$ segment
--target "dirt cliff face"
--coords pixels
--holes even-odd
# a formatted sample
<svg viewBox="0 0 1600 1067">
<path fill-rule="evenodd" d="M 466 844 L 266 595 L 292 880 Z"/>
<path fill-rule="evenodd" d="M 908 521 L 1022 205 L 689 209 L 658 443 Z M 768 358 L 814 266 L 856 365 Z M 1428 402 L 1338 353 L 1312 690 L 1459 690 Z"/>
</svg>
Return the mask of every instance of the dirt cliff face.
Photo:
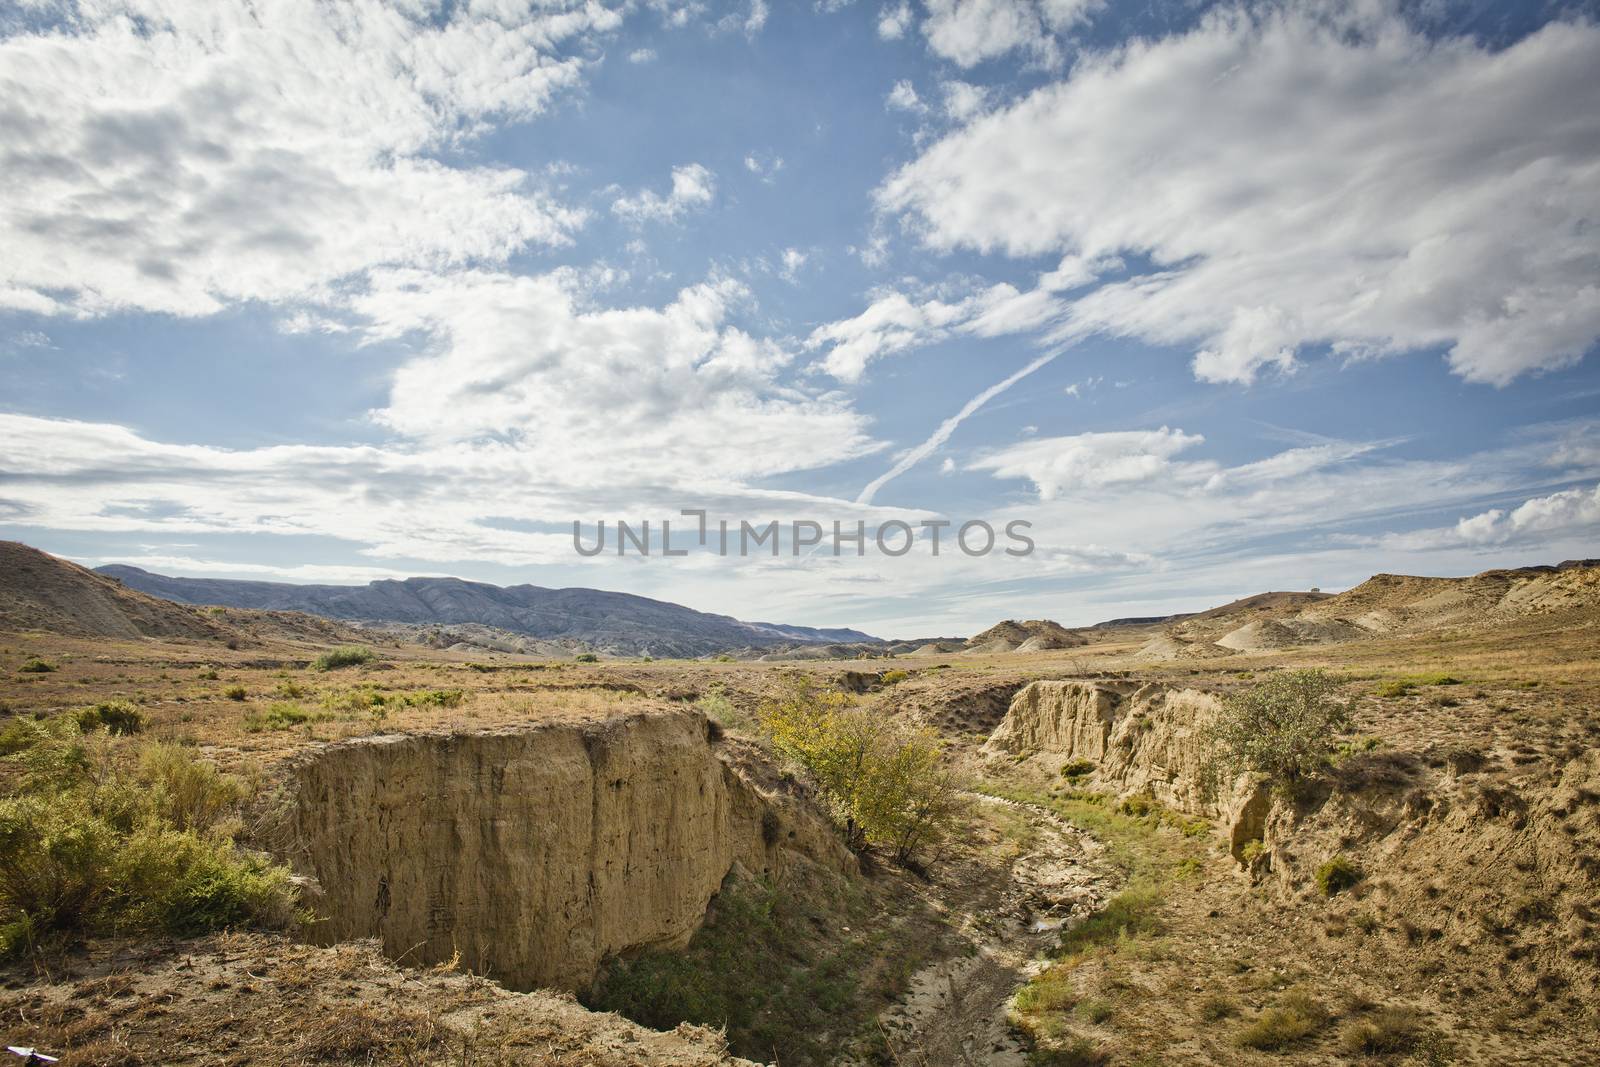
<svg viewBox="0 0 1600 1067">
<path fill-rule="evenodd" d="M 1259 840 L 1272 799 L 1260 779 L 1249 774 L 1217 781 L 1204 734 L 1221 708 L 1215 697 L 1200 691 L 1133 682 L 1049 680 L 1032 682 L 1016 694 L 1004 719 L 984 745 L 987 752 L 1015 755 L 1058 754 L 1063 764 L 1082 759 L 1096 764 L 1095 783 L 1119 794 L 1145 794 L 1178 811 L 1222 820 L 1236 857 L 1250 840 Z"/>
<path fill-rule="evenodd" d="M 781 864 L 787 835 L 776 813 L 710 746 L 705 717 L 686 710 L 632 714 L 598 723 L 552 723 L 473 734 L 368 738 L 329 746 L 292 770 L 298 866 L 321 883 L 319 942 L 377 936 L 390 956 L 419 964 L 448 960 L 458 951 L 463 966 L 515 988 L 585 989 L 603 958 L 637 948 L 683 946 L 702 922 L 708 903 L 736 863 L 759 876 Z"/>
</svg>

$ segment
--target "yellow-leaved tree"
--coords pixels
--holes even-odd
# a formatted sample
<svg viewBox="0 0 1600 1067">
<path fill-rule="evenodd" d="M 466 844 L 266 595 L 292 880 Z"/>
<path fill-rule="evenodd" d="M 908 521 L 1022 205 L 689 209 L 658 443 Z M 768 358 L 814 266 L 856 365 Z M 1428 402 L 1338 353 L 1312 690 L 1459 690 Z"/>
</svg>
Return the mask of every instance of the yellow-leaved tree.
<svg viewBox="0 0 1600 1067">
<path fill-rule="evenodd" d="M 847 694 L 819 688 L 809 677 L 795 677 L 781 694 L 762 703 L 757 715 L 775 749 L 809 771 L 851 848 L 860 850 L 870 844 L 888 849 L 899 863 L 912 863 L 917 852 L 935 844 L 960 818 L 963 805 L 959 781 L 942 765 L 940 744 L 930 731 L 912 727 L 856 705 Z"/>
</svg>

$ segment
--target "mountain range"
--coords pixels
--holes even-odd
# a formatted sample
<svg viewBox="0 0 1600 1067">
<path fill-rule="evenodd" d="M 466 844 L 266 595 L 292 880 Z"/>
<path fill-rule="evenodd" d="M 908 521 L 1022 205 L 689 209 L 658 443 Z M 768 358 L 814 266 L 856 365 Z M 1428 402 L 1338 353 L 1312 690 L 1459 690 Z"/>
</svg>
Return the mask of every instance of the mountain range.
<svg viewBox="0 0 1600 1067">
<path fill-rule="evenodd" d="M 350 622 L 448 626 L 475 624 L 547 641 L 576 643 L 595 651 L 623 655 L 690 657 L 741 649 L 771 649 L 818 644 L 875 643 L 879 640 L 858 630 L 750 622 L 631 594 L 584 588 L 553 589 L 531 585 L 503 587 L 451 577 L 372 581 L 365 586 L 309 585 L 276 582 L 170 577 L 123 564 L 98 567 L 96 573 L 120 581 L 125 587 L 181 604 L 298 612 Z"/>
</svg>

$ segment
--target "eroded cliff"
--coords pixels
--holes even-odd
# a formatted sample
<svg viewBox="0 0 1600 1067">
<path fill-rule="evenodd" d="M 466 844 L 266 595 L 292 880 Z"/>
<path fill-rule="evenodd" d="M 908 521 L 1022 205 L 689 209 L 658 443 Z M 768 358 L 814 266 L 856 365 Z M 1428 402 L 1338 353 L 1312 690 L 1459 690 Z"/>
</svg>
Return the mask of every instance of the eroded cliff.
<svg viewBox="0 0 1600 1067">
<path fill-rule="evenodd" d="M 721 759 L 709 739 L 706 718 L 692 710 L 631 713 L 600 722 L 556 722 L 474 733 L 374 737 L 330 745 L 290 769 L 295 863 L 321 885 L 314 939 L 327 943 L 362 937 L 380 937 L 387 955 L 425 964 L 459 957 L 462 965 L 514 988 L 584 989 L 607 956 L 647 947 L 681 947 L 701 924 L 710 900 L 737 864 L 753 875 L 773 874 L 789 855 L 825 839 L 795 832 L 775 806 Z"/>
<path fill-rule="evenodd" d="M 1272 795 L 1260 777 L 1245 774 L 1221 780 L 1205 734 L 1221 708 L 1214 696 L 1198 691 L 1130 681 L 1083 681 L 1045 680 L 1030 683 L 1016 694 L 1006 715 L 984 746 L 987 753 L 1018 756 L 1042 754 L 1057 756 L 1063 765 L 1080 759 L 1093 764 L 1096 784 L 1120 794 L 1144 794 L 1180 811 L 1223 821 L 1236 857 L 1248 842 L 1261 839 Z"/>
</svg>

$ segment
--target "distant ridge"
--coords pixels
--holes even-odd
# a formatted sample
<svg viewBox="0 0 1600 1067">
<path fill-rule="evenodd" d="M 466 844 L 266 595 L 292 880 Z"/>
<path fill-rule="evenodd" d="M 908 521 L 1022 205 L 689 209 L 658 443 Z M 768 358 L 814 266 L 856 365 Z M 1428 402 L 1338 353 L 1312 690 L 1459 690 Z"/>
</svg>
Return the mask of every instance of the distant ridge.
<svg viewBox="0 0 1600 1067">
<path fill-rule="evenodd" d="M 230 647 L 253 643 L 262 638 L 295 639 L 331 642 L 354 638 L 350 629 L 306 614 L 252 611 L 208 612 L 140 592 L 115 579 L 18 542 L 0 541 L 0 629 L 123 639 L 152 638 L 230 643 Z"/>
<path fill-rule="evenodd" d="M 107 565 L 95 572 L 139 591 L 182 604 L 294 611 L 345 621 L 446 626 L 472 623 L 550 641 L 576 641 L 597 651 L 623 655 L 693 657 L 740 649 L 761 649 L 846 642 L 877 642 L 876 638 L 856 630 L 747 622 L 637 595 L 585 588 L 552 589 L 531 585 L 503 587 L 455 578 L 418 578 L 374 581 L 362 586 L 321 585 L 172 577 L 125 565 Z"/>
</svg>

